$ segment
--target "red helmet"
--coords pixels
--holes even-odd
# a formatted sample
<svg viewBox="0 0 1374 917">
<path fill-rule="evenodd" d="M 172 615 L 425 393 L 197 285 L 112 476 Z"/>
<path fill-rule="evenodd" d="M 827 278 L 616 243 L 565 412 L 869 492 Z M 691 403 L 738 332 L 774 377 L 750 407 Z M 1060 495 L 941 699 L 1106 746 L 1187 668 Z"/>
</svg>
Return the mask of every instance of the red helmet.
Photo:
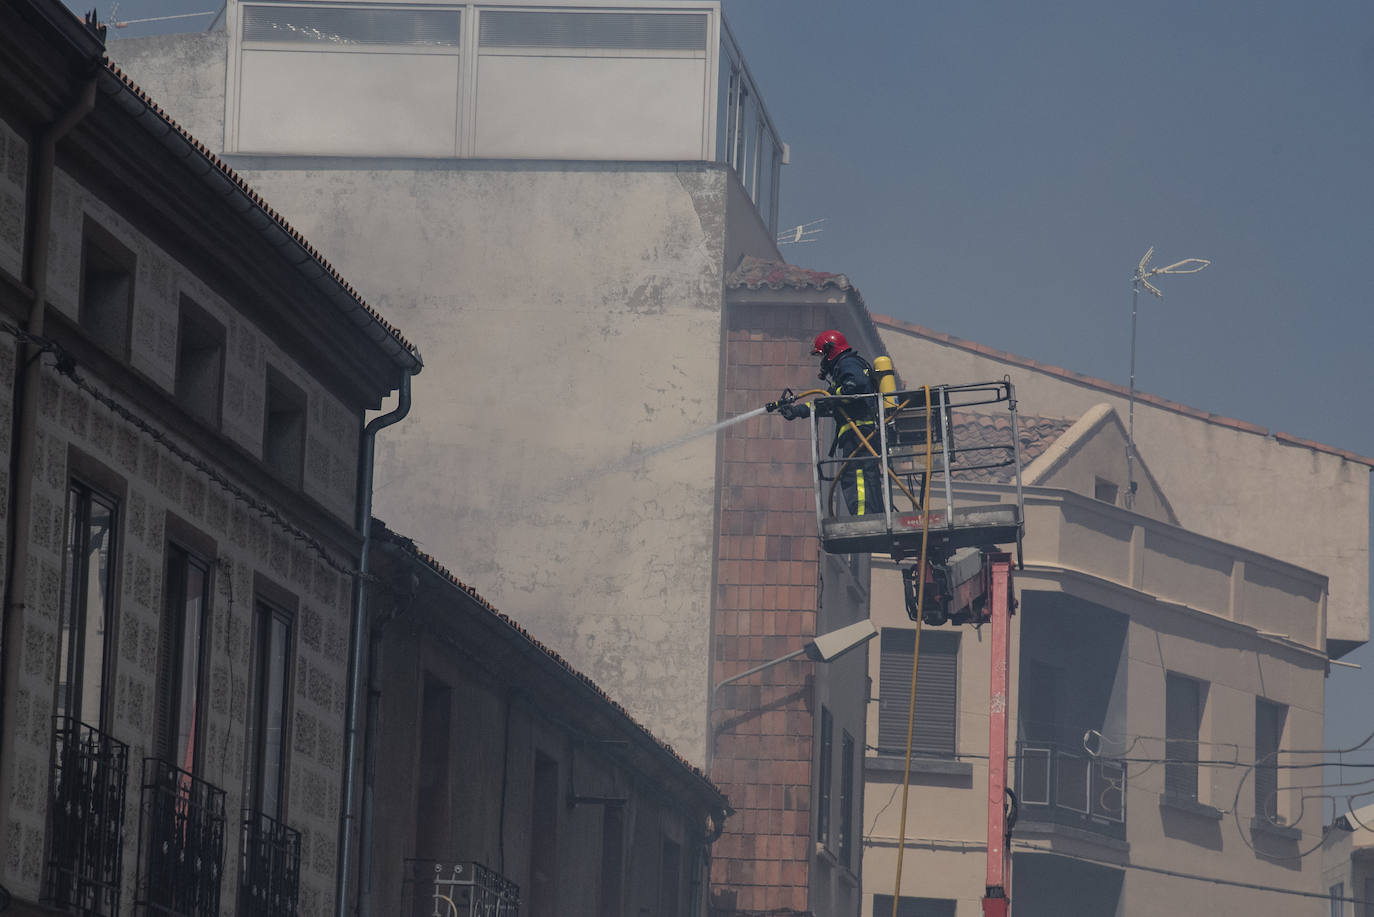
<svg viewBox="0 0 1374 917">
<path fill-rule="evenodd" d="M 821 355 L 823 362 L 832 361 L 840 355 L 851 348 L 844 335 L 836 329 L 822 331 L 815 339 L 811 355 Z"/>
</svg>

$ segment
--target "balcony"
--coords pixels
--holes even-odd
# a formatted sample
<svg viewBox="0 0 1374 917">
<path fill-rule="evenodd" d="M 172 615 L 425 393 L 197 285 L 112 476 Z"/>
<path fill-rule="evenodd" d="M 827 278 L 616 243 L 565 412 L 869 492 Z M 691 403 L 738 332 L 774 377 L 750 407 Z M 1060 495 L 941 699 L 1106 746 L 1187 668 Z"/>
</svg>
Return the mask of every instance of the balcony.
<svg viewBox="0 0 1374 917">
<path fill-rule="evenodd" d="M 1126 839 L 1126 772 L 1124 763 L 1113 759 L 1089 756 L 1080 749 L 1071 751 L 1049 743 L 1018 743 L 1017 791 L 1020 804 L 1019 819 L 1021 823 L 1047 823 L 1087 832 L 1121 841 Z"/>
<path fill-rule="evenodd" d="M 55 719 L 50 790 L 51 805 L 49 816 L 50 842 L 43 895 L 44 903 L 60 911 L 98 917 L 117 917 L 119 910 L 128 756 L 128 747 L 94 728 L 65 717 Z"/>
<path fill-rule="evenodd" d="M 148 758 L 143 761 L 140 837 L 139 887 L 135 902 L 136 913 L 153 917 L 218 917 L 226 828 L 224 791 L 161 759 Z"/>
<path fill-rule="evenodd" d="M 238 911 L 242 917 L 296 917 L 299 890 L 301 837 L 299 832 L 268 816 L 253 810 L 244 810 L 241 829 L 241 865 Z"/>
<path fill-rule="evenodd" d="M 519 885 L 477 862 L 443 863 L 426 859 L 407 860 L 412 881 L 405 912 L 421 917 L 519 917 L 520 901 Z"/>
</svg>

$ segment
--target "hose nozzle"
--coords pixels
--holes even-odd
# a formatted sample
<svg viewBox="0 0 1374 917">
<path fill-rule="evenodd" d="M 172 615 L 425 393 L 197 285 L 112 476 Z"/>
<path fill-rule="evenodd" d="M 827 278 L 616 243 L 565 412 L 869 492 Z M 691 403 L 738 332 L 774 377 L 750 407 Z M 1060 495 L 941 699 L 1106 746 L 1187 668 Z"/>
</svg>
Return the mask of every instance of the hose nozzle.
<svg viewBox="0 0 1374 917">
<path fill-rule="evenodd" d="M 786 388 L 780 396 L 778 400 L 767 403 L 765 407 L 767 412 L 774 412 L 785 406 L 795 403 L 796 397 L 791 388 Z"/>
</svg>

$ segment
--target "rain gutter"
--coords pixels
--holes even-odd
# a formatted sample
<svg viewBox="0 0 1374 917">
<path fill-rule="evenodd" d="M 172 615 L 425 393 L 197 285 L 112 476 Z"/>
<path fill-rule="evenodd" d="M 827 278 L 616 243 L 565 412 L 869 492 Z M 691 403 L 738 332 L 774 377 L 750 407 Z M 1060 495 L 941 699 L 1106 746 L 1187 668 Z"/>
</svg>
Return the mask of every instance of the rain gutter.
<svg viewBox="0 0 1374 917">
<path fill-rule="evenodd" d="M 348 667 L 346 726 L 338 852 L 338 864 L 334 912 L 337 917 L 346 917 L 350 874 L 353 870 L 352 855 L 353 826 L 356 819 L 356 763 L 359 727 L 362 656 L 368 635 L 366 594 L 371 543 L 372 503 L 376 437 L 381 430 L 404 419 L 411 409 L 411 372 L 403 377 L 397 407 L 392 411 L 374 418 L 365 427 L 360 448 L 357 528 L 362 538 L 358 572 L 354 585 L 354 603 Z M 360 889 L 368 878 L 359 876 Z M 369 843 L 371 838 L 361 838 L 360 859 L 362 843 Z"/>
</svg>

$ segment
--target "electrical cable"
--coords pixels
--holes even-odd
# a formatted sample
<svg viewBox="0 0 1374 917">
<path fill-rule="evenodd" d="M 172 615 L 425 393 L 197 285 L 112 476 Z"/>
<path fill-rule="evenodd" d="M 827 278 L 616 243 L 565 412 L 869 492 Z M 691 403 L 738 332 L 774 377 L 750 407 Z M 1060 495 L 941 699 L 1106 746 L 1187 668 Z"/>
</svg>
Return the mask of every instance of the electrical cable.
<svg viewBox="0 0 1374 917">
<path fill-rule="evenodd" d="M 914 629 L 908 725 L 903 778 L 899 836 L 894 884 L 892 917 L 898 917 L 905 842 L 916 704 L 918 663 L 922 621 L 922 615 L 918 612 L 923 606 L 929 527 L 929 488 L 924 488 L 922 504 L 922 536 L 920 556 L 918 566 L 919 582 L 917 592 L 917 613 Z M 930 390 L 928 384 L 924 387 L 925 405 L 926 478 L 929 479 L 932 467 Z"/>
<path fill-rule="evenodd" d="M 1136 863 L 1108 863 L 1025 841 L 1016 840 L 1012 844 L 1019 850 L 1051 854 L 1055 856 L 1104 867 L 1137 870 L 1166 876 L 1254 890 L 1271 892 L 1321 900 L 1346 902 L 1358 904 L 1374 904 L 1374 899 L 1347 897 L 1298 890 L 1188 873 Z"/>
</svg>

